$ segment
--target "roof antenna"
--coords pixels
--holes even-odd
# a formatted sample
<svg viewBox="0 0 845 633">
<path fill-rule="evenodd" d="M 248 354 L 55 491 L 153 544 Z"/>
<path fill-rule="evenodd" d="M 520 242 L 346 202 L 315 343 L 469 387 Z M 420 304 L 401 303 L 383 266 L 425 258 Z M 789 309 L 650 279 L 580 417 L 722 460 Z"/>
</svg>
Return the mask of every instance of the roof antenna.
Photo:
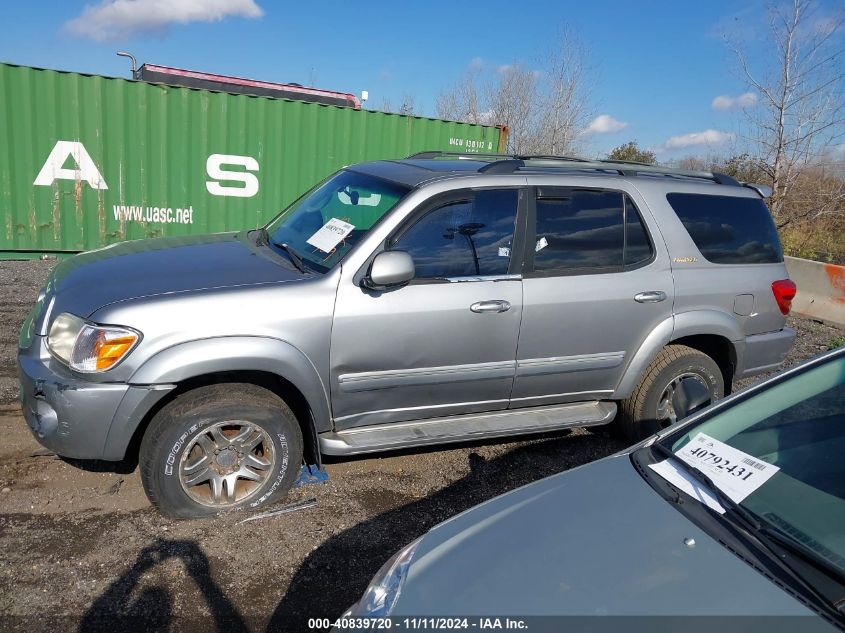
<svg viewBox="0 0 845 633">
<path fill-rule="evenodd" d="M 124 51 L 117 51 L 116 55 L 129 58 L 131 61 L 131 65 L 132 79 L 134 80 L 138 79 L 137 66 L 137 62 L 135 57 L 131 53 Z"/>
</svg>

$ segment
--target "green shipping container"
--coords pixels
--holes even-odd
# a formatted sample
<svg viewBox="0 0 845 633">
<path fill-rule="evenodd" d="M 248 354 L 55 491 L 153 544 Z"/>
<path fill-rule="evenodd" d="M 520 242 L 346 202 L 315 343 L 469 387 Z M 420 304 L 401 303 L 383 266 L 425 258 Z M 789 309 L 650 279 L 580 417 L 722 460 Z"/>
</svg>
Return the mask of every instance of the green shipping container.
<svg viewBox="0 0 845 633">
<path fill-rule="evenodd" d="M 205 91 L 129 80 L 0 64 L 0 232 L 0 258 L 32 257 L 42 253 L 73 253 L 128 239 L 195 234 L 252 228 L 264 223 L 317 182 L 344 165 L 371 160 L 403 157 L 423 149 L 495 153 L 505 142 L 506 132 L 498 128 L 295 101 Z"/>
</svg>

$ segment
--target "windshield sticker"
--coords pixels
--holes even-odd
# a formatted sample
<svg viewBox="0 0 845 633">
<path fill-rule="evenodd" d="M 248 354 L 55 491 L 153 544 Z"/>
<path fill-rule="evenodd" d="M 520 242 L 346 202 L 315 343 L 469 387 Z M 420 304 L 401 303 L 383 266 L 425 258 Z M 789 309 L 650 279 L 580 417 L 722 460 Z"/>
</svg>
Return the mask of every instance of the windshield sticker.
<svg viewBox="0 0 845 633">
<path fill-rule="evenodd" d="M 720 514 L 725 514 L 725 509 L 713 495 L 704 484 L 695 479 L 692 475 L 675 465 L 672 460 L 667 459 L 661 462 L 649 465 L 650 468 L 676 488 L 682 491 Z"/>
<path fill-rule="evenodd" d="M 733 501 L 738 504 L 761 486 L 777 472 L 779 468 L 711 437 L 703 433 L 699 433 L 674 454 L 688 464 L 697 468 L 709 476 L 713 483 Z"/>
<path fill-rule="evenodd" d="M 548 242 L 546 237 L 541 237 L 536 243 L 535 248 L 535 252 L 538 252 L 548 246 Z"/>
<path fill-rule="evenodd" d="M 329 253 L 333 251 L 339 243 L 349 235 L 355 227 L 351 224 L 333 217 L 308 239 L 307 243 L 324 252 Z"/>
<path fill-rule="evenodd" d="M 501 257 L 510 257 L 510 249 L 511 248 L 502 246 L 503 247 L 498 247 L 498 256 Z"/>
</svg>

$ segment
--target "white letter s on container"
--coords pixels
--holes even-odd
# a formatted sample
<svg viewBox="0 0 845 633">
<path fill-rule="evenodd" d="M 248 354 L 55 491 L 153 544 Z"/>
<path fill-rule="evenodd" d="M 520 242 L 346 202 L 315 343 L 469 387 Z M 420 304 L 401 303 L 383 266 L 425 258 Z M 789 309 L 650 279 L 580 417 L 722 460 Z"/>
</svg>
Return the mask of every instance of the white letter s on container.
<svg viewBox="0 0 845 633">
<path fill-rule="evenodd" d="M 259 182 L 256 176 L 251 172 L 259 170 L 259 163 L 253 158 L 248 156 L 213 154 L 207 158 L 207 176 L 215 180 L 206 181 L 206 189 L 214 196 L 253 197 L 259 192 Z M 235 165 L 244 167 L 247 171 L 232 171 L 221 168 L 225 165 L 230 166 Z M 216 180 L 230 181 L 243 183 L 243 186 L 231 186 L 222 184 Z"/>
</svg>

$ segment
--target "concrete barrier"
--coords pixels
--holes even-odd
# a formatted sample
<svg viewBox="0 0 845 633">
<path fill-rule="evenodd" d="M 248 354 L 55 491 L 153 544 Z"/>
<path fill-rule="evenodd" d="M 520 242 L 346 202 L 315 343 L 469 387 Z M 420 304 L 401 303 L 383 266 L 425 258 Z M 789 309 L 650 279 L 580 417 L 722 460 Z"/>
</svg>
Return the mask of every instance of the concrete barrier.
<svg viewBox="0 0 845 633">
<path fill-rule="evenodd" d="M 792 257 L 785 257 L 786 266 L 790 277 L 797 285 L 798 291 L 792 305 L 792 312 L 803 316 L 807 316 L 832 325 L 845 328 L 845 266 L 824 263 Z"/>
</svg>

